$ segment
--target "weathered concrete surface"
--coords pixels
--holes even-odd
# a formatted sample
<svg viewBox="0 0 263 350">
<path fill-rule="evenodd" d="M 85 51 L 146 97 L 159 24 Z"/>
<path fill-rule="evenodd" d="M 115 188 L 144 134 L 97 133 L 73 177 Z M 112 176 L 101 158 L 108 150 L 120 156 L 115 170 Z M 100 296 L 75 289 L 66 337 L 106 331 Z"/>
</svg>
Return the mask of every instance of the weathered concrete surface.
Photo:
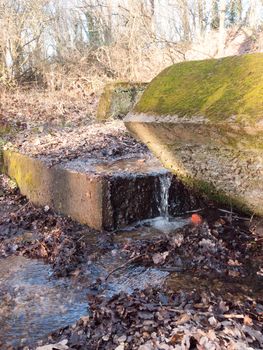
<svg viewBox="0 0 263 350">
<path fill-rule="evenodd" d="M 133 111 L 125 118 L 126 127 L 150 148 L 166 167 L 174 173 L 187 185 L 205 193 L 214 200 L 232 205 L 246 211 L 263 215 L 263 61 L 263 53 L 236 57 L 230 57 L 218 60 L 211 60 L 182 63 L 168 68 L 152 81 Z"/>
<path fill-rule="evenodd" d="M 0 175 L 2 171 L 3 161 L 3 148 L 6 142 L 5 137 L 7 135 L 11 133 L 11 132 L 15 132 L 15 130 L 12 130 L 11 126 L 5 121 L 1 119 L 1 116 L 0 119 Z"/>
<path fill-rule="evenodd" d="M 104 90 L 100 98 L 97 113 L 97 119 L 102 121 L 106 120 L 110 118 L 117 119 L 122 119 L 133 108 L 136 103 L 140 98 L 148 83 L 137 83 L 119 82 L 115 83 L 107 84 L 104 88 Z"/>
<path fill-rule="evenodd" d="M 48 167 L 44 160 L 36 159 L 11 151 L 3 151 L 4 163 L 4 172 L 16 181 L 22 194 L 28 197 L 33 203 L 43 206 L 47 205 L 59 212 L 69 216 L 82 223 L 99 230 L 103 229 L 110 230 L 125 226 L 138 221 L 159 216 L 160 212 L 161 181 L 162 177 L 168 176 L 168 172 L 154 159 L 129 159 L 106 164 L 98 164 L 83 160 L 76 160 L 60 165 Z M 170 214 L 174 214 L 198 206 L 198 201 L 192 196 L 186 196 L 186 190 L 182 188 L 174 176 L 169 189 Z"/>
</svg>

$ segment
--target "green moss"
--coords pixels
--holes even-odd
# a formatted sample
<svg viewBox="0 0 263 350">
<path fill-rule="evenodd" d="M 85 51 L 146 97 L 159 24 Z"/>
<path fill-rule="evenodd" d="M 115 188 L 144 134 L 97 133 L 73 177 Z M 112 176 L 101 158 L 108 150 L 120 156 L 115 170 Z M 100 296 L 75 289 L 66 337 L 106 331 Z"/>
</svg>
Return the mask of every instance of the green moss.
<svg viewBox="0 0 263 350">
<path fill-rule="evenodd" d="M 142 93 L 144 91 L 147 84 L 145 83 L 120 82 L 119 82 L 115 82 L 106 85 L 102 94 L 99 101 L 97 112 L 97 120 L 103 121 L 111 117 L 115 117 L 119 114 L 127 114 L 130 108 L 133 108 L 134 104 L 135 104 L 138 93 Z"/>
<path fill-rule="evenodd" d="M 148 86 L 139 102 L 135 107 L 135 111 L 160 115 L 197 116 L 203 116 L 214 121 L 220 121 L 235 115 L 239 121 L 247 120 L 254 121 L 263 117 L 263 54 L 258 53 L 246 55 L 199 61 L 185 62 L 174 65 L 166 69 L 155 78 Z"/>
<path fill-rule="evenodd" d="M 34 191 L 38 187 L 39 181 L 39 174 L 37 174 L 32 166 L 31 159 L 28 157 L 18 153 L 9 150 L 5 150 L 4 153 L 3 172 L 7 174 L 14 180 L 15 180 L 19 187 L 23 188 L 26 187 L 28 191 Z M 21 170 L 27 167 L 27 173 Z"/>
<path fill-rule="evenodd" d="M 7 124 L 2 124 L 0 119 L 0 137 L 3 136 L 4 136 L 11 133 L 12 132 L 12 128 Z"/>
</svg>

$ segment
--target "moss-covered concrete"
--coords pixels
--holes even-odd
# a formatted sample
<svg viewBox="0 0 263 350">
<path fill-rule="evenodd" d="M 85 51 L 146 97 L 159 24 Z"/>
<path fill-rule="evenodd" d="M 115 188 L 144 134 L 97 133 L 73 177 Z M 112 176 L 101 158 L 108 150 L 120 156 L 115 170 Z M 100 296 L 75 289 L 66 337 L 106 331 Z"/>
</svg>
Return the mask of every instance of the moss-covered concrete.
<svg viewBox="0 0 263 350">
<path fill-rule="evenodd" d="M 160 74 L 150 83 L 139 102 L 135 108 L 135 112 L 140 113 L 163 115 L 176 115 L 180 117 L 184 117 L 201 116 L 213 121 L 221 121 L 232 117 L 236 120 L 255 121 L 262 118 L 263 100 L 263 53 L 252 54 L 200 61 L 184 62 L 174 65 L 166 69 Z"/>
<path fill-rule="evenodd" d="M 65 168 L 57 166 L 51 168 L 41 160 L 32 158 L 16 152 L 4 150 L 3 154 L 4 162 L 4 172 L 15 180 L 22 194 L 24 195 L 35 204 L 43 206 L 47 205 L 61 213 L 68 215 L 82 223 L 88 224 L 90 226 L 97 229 L 101 229 L 103 225 L 102 212 L 102 199 L 103 185 L 102 181 L 94 176 L 86 176 L 86 174 L 81 174 L 77 172 L 68 171 Z"/>
<path fill-rule="evenodd" d="M 7 123 L 0 118 L 0 174 L 2 173 L 3 169 L 3 149 L 6 142 L 6 136 L 10 134 L 15 132 L 15 130 Z"/>
<path fill-rule="evenodd" d="M 147 85 L 146 83 L 117 82 L 106 85 L 102 94 L 99 101 L 97 113 L 97 120 L 104 121 L 110 118 L 116 119 L 120 119 L 127 115 L 128 112 L 132 110 L 132 109 L 136 103 L 140 98 Z"/>
<path fill-rule="evenodd" d="M 215 60 L 210 60 L 180 63 L 167 69 L 152 81 L 133 111 L 125 118 L 125 123 L 129 130 L 149 147 L 168 169 L 172 171 L 188 186 L 207 194 L 211 199 L 240 208 L 245 211 L 263 215 L 263 64 L 263 54 L 254 54 Z"/>
<path fill-rule="evenodd" d="M 8 123 L 1 121 L 1 118 L 0 121 L 0 137 L 4 137 L 3 136 L 8 134 L 11 133 L 12 129 L 10 125 Z"/>
</svg>

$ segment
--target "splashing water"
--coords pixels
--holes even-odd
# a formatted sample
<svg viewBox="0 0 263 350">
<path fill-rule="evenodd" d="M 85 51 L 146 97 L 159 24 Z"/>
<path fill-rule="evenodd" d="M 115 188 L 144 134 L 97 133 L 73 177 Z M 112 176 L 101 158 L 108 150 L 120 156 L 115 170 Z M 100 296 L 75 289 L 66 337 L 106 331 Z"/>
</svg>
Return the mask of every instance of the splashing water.
<svg viewBox="0 0 263 350">
<path fill-rule="evenodd" d="M 167 220 L 169 220 L 169 192 L 171 185 L 172 177 L 169 173 L 159 177 L 160 187 L 160 199 L 158 207 L 159 211 L 159 216 L 164 218 Z"/>
</svg>

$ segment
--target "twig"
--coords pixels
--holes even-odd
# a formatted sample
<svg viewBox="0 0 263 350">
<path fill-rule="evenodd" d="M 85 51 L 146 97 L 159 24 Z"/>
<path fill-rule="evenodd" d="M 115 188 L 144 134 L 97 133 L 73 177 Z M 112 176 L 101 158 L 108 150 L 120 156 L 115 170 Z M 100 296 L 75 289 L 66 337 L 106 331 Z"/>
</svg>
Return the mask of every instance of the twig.
<svg viewBox="0 0 263 350">
<path fill-rule="evenodd" d="M 30 203 L 29 200 L 28 202 L 16 211 L 15 214 L 17 214 L 27 207 Z"/>
<path fill-rule="evenodd" d="M 106 276 L 105 281 L 107 281 L 110 276 L 117 271 L 124 268 L 131 263 L 146 255 L 147 254 L 141 254 L 141 255 L 134 257 L 130 259 L 125 263 L 121 265 L 109 272 L 110 273 Z"/>
<path fill-rule="evenodd" d="M 14 214 L 16 215 L 21 212 L 21 211 L 27 207 L 30 202 L 28 202 L 16 211 L 15 212 Z M 2 225 L 5 221 L 5 217 L 1 220 L 0 221 L 0 225 Z"/>
<path fill-rule="evenodd" d="M 184 272 L 188 270 L 186 268 L 176 267 L 165 267 L 167 268 L 163 267 L 165 268 L 160 267 L 161 272 L 162 271 L 169 272 Z"/>
<path fill-rule="evenodd" d="M 232 216 L 235 215 L 233 216 L 237 219 L 248 221 L 251 221 L 251 218 L 247 218 L 238 216 L 238 214 L 231 211 L 230 211 L 223 209 L 219 209 L 221 208 L 217 209 L 221 212 L 229 214 Z"/>
<path fill-rule="evenodd" d="M 250 221 L 251 224 L 253 220 L 253 219 L 255 215 L 255 214 L 254 212 L 251 216 Z"/>
<path fill-rule="evenodd" d="M 177 215 L 182 215 L 194 213 L 200 212 L 204 210 L 204 208 L 199 208 L 199 209 L 187 211 L 180 213 Z"/>
<path fill-rule="evenodd" d="M 233 319 L 231 318 L 235 319 L 233 318 L 238 319 L 243 319 L 245 316 L 241 314 L 225 314 L 223 315 L 226 319 L 227 318 Z"/>
</svg>

